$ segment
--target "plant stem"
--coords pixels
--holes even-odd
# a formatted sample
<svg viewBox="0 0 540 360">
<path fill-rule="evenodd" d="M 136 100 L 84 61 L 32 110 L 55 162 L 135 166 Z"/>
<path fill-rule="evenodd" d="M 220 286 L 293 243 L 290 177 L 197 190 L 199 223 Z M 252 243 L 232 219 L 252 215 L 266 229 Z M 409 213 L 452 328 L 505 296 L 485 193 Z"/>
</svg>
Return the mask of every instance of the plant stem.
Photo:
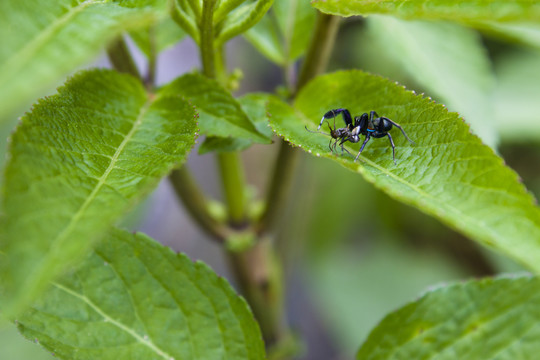
<svg viewBox="0 0 540 360">
<path fill-rule="evenodd" d="M 220 223 L 211 216 L 208 211 L 207 202 L 206 198 L 197 185 L 187 168 L 187 165 L 183 165 L 180 169 L 173 170 L 169 177 L 176 193 L 180 198 L 186 209 L 201 228 L 218 241 L 223 242 L 228 235 L 228 230 L 224 225 Z"/>
<path fill-rule="evenodd" d="M 223 183 L 223 187 L 228 211 L 228 215 L 231 225 L 238 227 L 243 224 L 245 217 L 245 211 L 244 190 L 245 186 L 244 173 L 239 154 L 234 152 L 218 154 L 218 161 Z M 223 81 L 225 77 L 224 73 L 225 69 L 224 63 L 223 49 L 216 49 L 214 39 L 213 16 L 216 0 L 204 0 L 203 4 L 200 28 L 201 41 L 200 48 L 203 72 L 208 77 Z"/>
<path fill-rule="evenodd" d="M 273 172 L 270 185 L 266 195 L 266 208 L 257 225 L 256 230 L 258 234 L 263 234 L 274 225 L 276 219 L 284 207 L 294 175 L 294 171 L 298 162 L 298 151 L 282 140 L 280 146 L 277 158 Z"/>
<path fill-rule="evenodd" d="M 229 257 L 230 263 L 241 292 L 247 300 L 259 324 L 267 347 L 270 347 L 283 339 L 287 332 L 283 314 L 283 277 L 279 262 L 274 253 L 273 246 L 269 238 L 265 239 L 261 239 L 249 250 L 242 252 L 230 252 Z"/>
<path fill-rule="evenodd" d="M 223 188 L 228 211 L 228 215 L 230 224 L 235 227 L 240 227 L 244 225 L 245 217 L 245 198 L 244 193 L 245 185 L 244 172 L 239 154 L 236 152 L 226 152 L 224 153 L 218 153 L 218 159 L 219 167 L 223 183 Z"/>
<path fill-rule="evenodd" d="M 272 179 L 266 197 L 266 202 L 267 206 L 259 222 L 256 227 L 258 233 L 265 233 L 272 227 L 277 216 L 282 209 L 291 187 L 295 168 L 298 161 L 299 152 L 282 140 L 276 163 L 274 167 Z M 317 19 L 316 28 L 304 61 L 296 88 L 295 94 L 310 80 L 325 70 L 330 56 L 339 25 L 339 17 L 319 13 Z"/>
<path fill-rule="evenodd" d="M 136 65 L 132 57 L 122 36 L 120 36 L 110 44 L 107 48 L 107 54 L 113 66 L 117 71 L 130 74 L 140 79 L 141 77 Z"/>
<path fill-rule="evenodd" d="M 200 33 L 200 50 L 203 72 L 208 78 L 216 78 L 216 63 L 215 58 L 213 16 L 216 0 L 203 0 L 203 6 L 201 20 L 199 27 Z"/>
</svg>

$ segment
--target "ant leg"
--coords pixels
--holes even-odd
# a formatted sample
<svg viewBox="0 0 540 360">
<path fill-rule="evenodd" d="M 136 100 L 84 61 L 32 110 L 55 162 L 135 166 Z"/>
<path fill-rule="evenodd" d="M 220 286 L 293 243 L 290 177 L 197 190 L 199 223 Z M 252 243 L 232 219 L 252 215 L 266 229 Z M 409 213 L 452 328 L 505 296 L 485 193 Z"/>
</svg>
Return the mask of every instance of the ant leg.
<svg viewBox="0 0 540 360">
<path fill-rule="evenodd" d="M 379 117 L 376 111 L 370 111 L 370 116 L 369 118 L 370 122 L 374 121 L 372 120 Z"/>
<path fill-rule="evenodd" d="M 390 134 L 389 133 L 385 134 L 388 136 L 390 143 L 392 147 L 393 155 L 393 159 L 394 165 L 397 165 L 395 159 L 395 146 L 392 138 Z"/>
<path fill-rule="evenodd" d="M 385 120 L 389 122 L 393 125 L 397 127 L 397 128 L 401 130 L 401 131 L 408 141 L 414 144 L 417 144 L 414 141 L 409 138 L 401 126 L 397 123 L 390 119 L 385 117 L 381 117 L 382 120 Z"/>
<path fill-rule="evenodd" d="M 330 148 L 332 153 L 337 153 L 337 139 L 332 139 L 331 142 L 334 141 L 334 142 L 331 146 Z"/>
<path fill-rule="evenodd" d="M 369 133 L 366 136 L 366 137 L 354 161 L 355 162 L 356 162 L 363 150 L 365 146 L 369 140 L 371 136 Z"/>
<path fill-rule="evenodd" d="M 339 145 L 340 145 L 340 146 L 342 150 L 342 157 L 343 155 L 343 151 L 346 151 L 349 155 L 354 156 L 345 148 L 344 147 L 344 142 L 345 142 L 349 139 L 347 138 L 343 138 Z"/>
</svg>

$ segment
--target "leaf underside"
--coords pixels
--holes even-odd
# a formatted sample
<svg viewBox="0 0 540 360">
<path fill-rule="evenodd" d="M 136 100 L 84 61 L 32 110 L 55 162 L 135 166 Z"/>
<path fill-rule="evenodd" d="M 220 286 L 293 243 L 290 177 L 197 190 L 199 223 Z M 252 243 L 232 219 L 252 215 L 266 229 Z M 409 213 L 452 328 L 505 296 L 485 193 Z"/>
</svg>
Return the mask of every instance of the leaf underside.
<svg viewBox="0 0 540 360">
<path fill-rule="evenodd" d="M 87 252 L 94 241 L 114 222 L 141 197 L 149 192 L 172 167 L 184 161 L 195 140 L 196 116 L 193 107 L 179 96 L 158 94 L 149 98 L 138 79 L 112 71 L 94 70 L 79 73 L 60 88 L 58 94 L 40 101 L 31 112 L 23 117 L 20 125 L 11 138 L 10 157 L 5 173 L 3 208 L 5 215 L 0 249 L 6 257 L 0 268 L 4 293 L 11 295 L 4 306 L 6 314 L 18 310 L 34 298 L 53 279 Z"/>
<path fill-rule="evenodd" d="M 538 277 L 525 277 L 488 279 L 457 284 L 431 291 L 418 300 L 409 304 L 390 314 L 373 330 L 357 354 L 357 359 L 422 359 L 426 358 L 439 359 L 535 359 L 540 350 L 537 340 L 540 336 L 540 282 Z"/>
<path fill-rule="evenodd" d="M 427 0 L 405 1 L 394 0 L 386 1 L 346 0 L 311 0 L 313 6 L 323 12 L 335 15 L 347 16 L 379 14 L 384 15 L 390 15 L 407 19 L 445 20 L 465 23 L 496 22 L 502 23 L 525 22 L 537 23 L 540 19 L 540 6 L 537 2 L 531 1 L 485 0 L 458 1 L 438 0 Z"/>
<path fill-rule="evenodd" d="M 270 102 L 268 110 L 271 115 L 270 122 L 275 132 L 293 144 L 312 154 L 329 158 L 358 173 L 391 196 L 436 217 L 447 224 L 485 245 L 493 247 L 525 264 L 536 271 L 540 271 L 540 212 L 533 198 L 519 181 L 516 173 L 504 165 L 502 159 L 470 132 L 468 126 L 454 113 L 385 79 L 358 71 L 345 71 L 322 76 L 309 83 L 299 94 L 295 103 L 296 110 L 276 101 Z M 353 161 L 359 149 L 359 144 L 347 146 L 351 154 L 332 154 L 328 146 L 330 138 L 321 134 L 308 133 L 304 126 L 314 131 L 323 116 L 329 109 L 348 108 L 353 116 L 374 110 L 400 124 L 415 144 L 410 144 L 396 128 L 390 131 L 396 145 L 396 166 L 392 160 L 392 151 L 387 138 L 373 139 L 367 144 L 357 163 Z M 339 116 L 336 120 L 336 127 L 343 127 L 344 123 Z M 327 125 L 323 124 L 322 131 L 328 133 Z"/>
<path fill-rule="evenodd" d="M 58 280 L 18 321 L 19 329 L 25 337 L 34 340 L 61 359 L 210 359 L 264 359 L 264 346 L 259 328 L 245 301 L 236 294 L 226 280 L 218 276 L 204 263 L 191 261 L 187 256 L 175 253 L 142 234 L 133 234 L 120 230 L 113 229 L 77 269 Z"/>
</svg>

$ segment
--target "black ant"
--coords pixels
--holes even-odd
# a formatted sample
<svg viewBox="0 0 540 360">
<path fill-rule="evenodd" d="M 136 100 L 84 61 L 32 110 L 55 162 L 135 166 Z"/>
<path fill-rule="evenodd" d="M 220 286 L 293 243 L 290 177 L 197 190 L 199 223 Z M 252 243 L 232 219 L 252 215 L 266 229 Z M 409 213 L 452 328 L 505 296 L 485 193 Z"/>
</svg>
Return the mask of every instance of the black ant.
<svg viewBox="0 0 540 360">
<path fill-rule="evenodd" d="M 346 119 L 345 121 L 348 127 L 344 128 L 336 128 L 335 120 L 335 116 L 333 116 L 334 120 L 334 127 L 332 128 L 329 122 L 327 122 L 330 134 L 323 132 L 319 131 L 325 119 L 328 119 L 325 117 L 329 112 L 323 116 L 320 124 L 317 129 L 317 131 L 313 131 L 309 130 L 306 125 L 305 127 L 308 132 L 314 133 L 318 133 L 331 136 L 331 138 L 328 146 L 332 153 L 334 153 L 338 144 L 338 141 L 341 140 L 339 143 L 342 151 L 340 152 L 347 151 L 352 157 L 352 154 L 346 149 L 345 149 L 343 144 L 349 136 L 353 126 L 348 125 L 353 123 L 351 121 L 348 123 Z M 350 118 L 350 114 L 348 112 L 343 114 L 344 118 L 348 115 Z"/>
<path fill-rule="evenodd" d="M 350 112 L 346 109 L 335 109 L 327 112 L 322 118 L 317 130 L 319 130 L 326 119 L 334 117 L 334 130 L 329 125 L 331 138 L 329 146 L 332 153 L 338 144 L 338 140 L 343 154 L 343 149 L 349 153 L 348 149 L 344 149 L 344 143 L 348 141 L 352 143 L 356 143 L 360 141 L 360 135 L 364 135 L 365 139 L 354 161 L 356 162 L 363 150 L 365 146 L 371 137 L 378 138 L 388 136 L 390 143 L 392 147 L 394 164 L 396 164 L 395 159 L 395 146 L 392 137 L 388 132 L 395 126 L 398 127 L 409 142 L 414 143 L 407 135 L 401 126 L 397 123 L 386 117 L 381 117 L 374 111 L 354 117 L 354 125 Z M 335 124 L 335 116 L 342 114 L 346 127 L 342 128 L 336 129 Z M 333 146 L 332 151 L 332 141 L 335 140 Z M 306 130 L 313 132 L 306 128 Z M 315 132 L 320 133 L 320 131 Z"/>
</svg>

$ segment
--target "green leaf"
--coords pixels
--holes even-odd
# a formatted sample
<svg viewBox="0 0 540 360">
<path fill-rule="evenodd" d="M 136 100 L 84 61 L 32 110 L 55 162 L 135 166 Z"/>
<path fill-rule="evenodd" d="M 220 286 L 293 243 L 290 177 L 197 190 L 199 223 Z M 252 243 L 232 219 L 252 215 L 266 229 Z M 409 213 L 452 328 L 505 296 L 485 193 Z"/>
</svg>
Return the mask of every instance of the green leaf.
<svg viewBox="0 0 540 360">
<path fill-rule="evenodd" d="M 212 136 L 224 138 L 230 137 L 244 139 L 262 143 L 269 143 L 270 141 L 267 137 L 260 133 L 244 112 L 239 102 L 226 90 L 214 80 L 197 73 L 192 73 L 181 76 L 163 88 L 161 93 L 168 94 L 178 94 L 183 96 L 192 102 L 196 107 L 200 117 L 199 122 L 201 133 L 208 136 Z"/>
<path fill-rule="evenodd" d="M 397 200 L 415 206 L 483 244 L 497 249 L 539 272 L 540 269 L 540 209 L 534 205 L 534 199 L 519 181 L 515 172 L 505 166 L 502 159 L 470 132 L 468 127 L 456 113 L 450 113 L 442 106 L 406 90 L 402 87 L 385 79 L 358 71 L 345 71 L 319 77 L 302 89 L 295 102 L 296 111 L 285 104 L 274 101 L 269 102 L 270 123 L 276 133 L 295 145 L 314 155 L 327 157 L 362 175 L 370 182 Z M 328 147 L 329 137 L 307 132 L 304 125 L 314 131 L 323 116 L 329 109 L 348 108 L 354 116 L 373 110 L 401 124 L 415 145 L 410 144 L 395 127 L 392 132 L 396 148 L 396 166 L 392 160 L 392 150 L 387 139 L 372 139 L 367 145 L 358 162 L 353 162 L 354 158 L 346 153 L 342 156 L 331 153 Z M 358 152 L 359 143 L 348 149 L 354 155 Z M 342 119 L 337 118 L 336 126 L 343 126 Z M 327 131 L 326 124 L 321 130 Z"/>
<path fill-rule="evenodd" d="M 216 42 L 218 45 L 223 44 L 228 40 L 244 32 L 256 24 L 264 15 L 272 5 L 274 0 L 256 0 L 250 1 L 248 0 L 229 13 L 222 22 L 216 25 Z"/>
<path fill-rule="evenodd" d="M 68 0 L 50 1 L 28 0 L 1 0 L 0 5 L 0 36 L 2 43 L 0 50 L 0 119 L 8 116 L 46 90 L 65 74 L 95 56 L 106 43 L 123 31 L 144 26 L 163 14 L 162 10 L 150 7 L 139 7 L 147 4 L 141 1 L 116 3 L 94 0 L 81 2 Z"/>
<path fill-rule="evenodd" d="M 269 140 L 271 140 L 273 133 L 268 121 L 268 116 L 266 112 L 266 106 L 269 100 L 272 95 L 265 93 L 251 93 L 237 99 L 246 115 L 247 115 L 258 131 L 262 134 Z M 230 137 L 226 138 L 221 137 L 209 136 L 205 140 L 201 145 L 199 149 L 200 154 L 217 151 L 218 152 L 225 152 L 240 151 L 250 147 L 253 143 L 253 141 L 246 139 L 234 138 Z"/>
<path fill-rule="evenodd" d="M 305 52 L 309 43 L 314 25 L 316 12 L 307 1 L 291 0 L 276 0 L 271 10 L 262 18 L 260 22 L 246 32 L 245 37 L 264 55 L 272 61 L 281 65 L 295 60 Z"/>
<path fill-rule="evenodd" d="M 227 15 L 228 14 L 245 2 L 247 0 L 219 0 L 218 3 L 213 15 L 213 21 L 216 25 L 217 24 L 223 20 Z"/>
<path fill-rule="evenodd" d="M 277 25 L 272 11 L 270 11 L 258 23 L 243 34 L 246 39 L 262 54 L 275 63 L 279 65 L 285 64 L 285 55 L 279 29 Z"/>
<path fill-rule="evenodd" d="M 243 110 L 259 132 L 267 139 L 271 139 L 273 136 L 273 132 L 268 121 L 268 114 L 266 110 L 267 105 L 270 99 L 277 99 L 277 97 L 268 93 L 249 93 L 237 99 Z"/>
<path fill-rule="evenodd" d="M 387 316 L 372 332 L 357 354 L 357 359 L 425 359 L 429 358 L 446 359 L 535 359 L 540 350 L 537 340 L 540 335 L 540 317 L 536 310 L 540 304 L 540 280 L 536 277 L 524 277 L 489 279 L 456 284 L 429 292 L 420 299 Z"/>
<path fill-rule="evenodd" d="M 494 123 L 504 141 L 538 141 L 540 137 L 540 115 L 537 104 L 540 97 L 540 74 L 537 70 L 540 59 L 540 51 L 522 50 L 512 53 L 508 53 L 500 55 L 496 64 L 497 86 L 493 101 L 495 112 Z"/>
<path fill-rule="evenodd" d="M 417 293 L 438 282 L 458 279 L 465 274 L 457 269 L 460 264 L 452 263 L 441 252 L 425 251 L 418 251 L 418 248 L 405 248 L 399 238 L 384 239 L 378 238 L 360 251 L 355 244 L 325 251 L 316 262 L 311 261 L 309 269 L 308 290 L 325 320 L 325 324 L 330 328 L 343 359 L 353 359 L 358 350 L 359 340 L 364 339 L 386 314 L 412 299 L 417 297 Z M 419 359 L 413 356 L 409 359 Z M 324 223 L 329 224 L 325 218 Z"/>
<path fill-rule="evenodd" d="M 487 22 L 477 27 L 480 29 L 491 37 L 497 37 L 507 42 L 523 44 L 529 46 L 540 48 L 540 27 L 536 24 L 523 23 L 511 24 L 491 23 Z"/>
<path fill-rule="evenodd" d="M 156 23 L 147 28 L 135 30 L 129 33 L 131 37 L 147 58 L 151 57 L 152 51 L 152 46 L 154 46 L 156 54 L 166 49 L 179 42 L 185 35 L 184 31 L 170 18 L 167 18 L 162 21 Z M 152 45 L 152 41 L 154 41 L 154 45 Z"/>
<path fill-rule="evenodd" d="M 196 43 L 200 43 L 200 36 L 197 21 L 191 9 L 185 1 L 177 0 L 170 0 L 169 3 L 169 10 L 171 14 L 171 18 L 188 34 L 189 34 Z"/>
<path fill-rule="evenodd" d="M 448 106 L 449 110 L 459 112 L 471 125 L 473 131 L 480 136 L 485 143 L 493 147 L 496 143 L 497 135 L 493 126 L 494 111 L 491 101 L 495 82 L 490 61 L 477 32 L 452 23 L 440 22 L 406 21 L 386 16 L 372 16 L 367 19 L 370 30 L 376 41 L 380 43 L 384 52 L 400 63 L 412 78 L 432 94 L 436 95 Z"/>
<path fill-rule="evenodd" d="M 3 310 L 8 315 L 19 311 L 39 294 L 47 284 L 69 266 L 75 264 L 104 232 L 112 224 L 139 199 L 157 185 L 158 181 L 175 166 L 183 162 L 194 143 L 196 125 L 194 108 L 176 94 L 159 94 L 148 97 L 138 79 L 111 71 L 94 70 L 79 73 L 60 88 L 58 94 L 41 101 L 25 116 L 11 140 L 9 161 L 6 168 L 3 192 L 3 211 L 5 215 L 0 251 L 6 257 L 0 264 L 4 299 Z"/>
<path fill-rule="evenodd" d="M 517 22 L 540 22 L 540 4 L 534 1 L 483 0 L 460 1 L 434 0 L 401 1 L 397 0 L 383 1 L 361 0 L 311 0 L 313 6 L 323 12 L 335 15 L 346 16 L 379 14 L 390 15 L 406 19 L 446 20 L 466 23 L 485 22 L 502 22 L 506 23 Z"/>
<path fill-rule="evenodd" d="M 3 324 L 4 326 L 0 328 L 0 346 L 2 349 L 2 359 L 9 360 L 27 359 L 38 360 L 54 360 L 54 357 L 50 353 L 46 352 L 38 345 L 32 342 L 27 341 L 20 333 L 15 325 L 9 324 Z"/>
<path fill-rule="evenodd" d="M 175 253 L 142 234 L 131 234 L 125 231 L 113 229 L 107 236 L 76 270 L 57 281 L 18 321 L 21 332 L 29 339 L 36 339 L 41 345 L 61 359 L 87 360 L 104 359 L 265 359 L 264 346 L 259 328 L 246 302 L 236 294 L 226 280 L 216 275 L 208 266 L 201 262 L 193 262 L 185 255 Z"/>
<path fill-rule="evenodd" d="M 284 40 L 284 50 L 286 58 L 291 62 L 304 54 L 309 44 L 315 24 L 316 12 L 308 1 L 300 0 L 276 0 L 272 9 L 275 15 Z"/>
</svg>

